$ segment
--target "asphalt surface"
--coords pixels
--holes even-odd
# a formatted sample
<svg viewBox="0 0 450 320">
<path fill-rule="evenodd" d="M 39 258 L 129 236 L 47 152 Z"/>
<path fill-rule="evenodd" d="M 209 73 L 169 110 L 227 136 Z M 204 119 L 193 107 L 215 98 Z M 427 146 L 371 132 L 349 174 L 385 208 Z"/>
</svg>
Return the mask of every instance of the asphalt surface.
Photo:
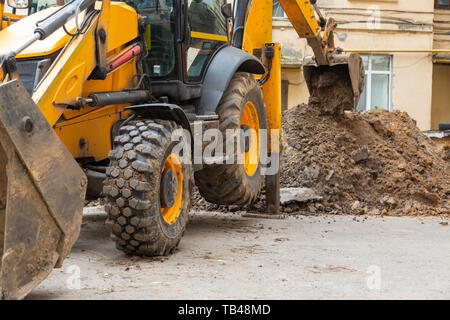
<svg viewBox="0 0 450 320">
<path fill-rule="evenodd" d="M 172 256 L 160 258 L 144 258 L 130 257 L 116 250 L 110 239 L 108 226 L 105 222 L 106 215 L 97 208 L 86 208 L 81 236 L 61 269 L 55 269 L 49 277 L 31 292 L 27 299 L 306 299 L 450 299 L 450 228 L 448 221 L 439 218 L 324 216 L 307 216 L 291 217 L 281 220 L 246 218 L 239 215 L 216 213 L 193 213 L 187 231 L 177 251 Z"/>
</svg>

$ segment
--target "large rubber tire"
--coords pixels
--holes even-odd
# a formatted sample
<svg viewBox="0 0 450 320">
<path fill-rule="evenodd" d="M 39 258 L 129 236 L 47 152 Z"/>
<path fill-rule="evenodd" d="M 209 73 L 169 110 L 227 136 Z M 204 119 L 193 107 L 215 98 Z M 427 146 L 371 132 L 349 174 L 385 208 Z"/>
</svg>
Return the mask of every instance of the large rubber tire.
<svg viewBox="0 0 450 320">
<path fill-rule="evenodd" d="M 107 196 L 105 208 L 112 222 L 112 229 L 111 236 L 117 248 L 128 254 L 150 256 L 169 255 L 178 245 L 187 225 L 191 203 L 191 165 L 183 164 L 181 168 L 183 176 L 181 205 L 179 215 L 173 223 L 167 222 L 162 215 L 160 196 L 160 184 L 163 166 L 175 143 L 171 139 L 172 132 L 181 127 L 170 121 L 154 120 L 143 120 L 141 121 L 133 121 L 121 128 L 118 136 L 114 140 L 114 148 L 110 153 L 110 165 L 107 169 L 107 177 L 104 183 L 104 192 Z"/>
<path fill-rule="evenodd" d="M 220 164 L 204 165 L 202 170 L 195 172 L 195 181 L 200 193 L 207 201 L 218 204 L 227 205 L 247 205 L 253 203 L 258 197 L 264 184 L 264 179 L 261 173 L 260 156 L 255 173 L 250 175 L 245 170 L 243 164 Z M 232 79 L 227 90 L 226 90 L 216 111 L 219 116 L 219 128 L 224 138 L 224 146 L 226 145 L 225 140 L 225 133 L 227 129 L 240 129 L 243 111 L 248 102 L 252 102 L 257 112 L 260 129 L 267 129 L 267 119 L 263 94 L 260 86 L 252 75 L 244 72 L 237 72 Z"/>
</svg>

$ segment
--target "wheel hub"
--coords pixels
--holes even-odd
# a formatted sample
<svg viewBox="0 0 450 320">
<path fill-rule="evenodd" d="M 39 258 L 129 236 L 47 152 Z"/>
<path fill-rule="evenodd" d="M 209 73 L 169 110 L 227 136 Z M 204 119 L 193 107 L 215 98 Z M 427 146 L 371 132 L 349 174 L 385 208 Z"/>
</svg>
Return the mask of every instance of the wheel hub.
<svg viewBox="0 0 450 320">
<path fill-rule="evenodd" d="M 167 168 L 163 172 L 161 178 L 160 192 L 160 196 L 161 206 L 164 208 L 171 208 L 174 204 L 176 199 L 178 186 L 177 177 L 175 171 Z"/>
<path fill-rule="evenodd" d="M 243 147 L 245 148 L 241 150 L 246 153 L 250 151 L 251 140 L 251 136 L 248 135 L 248 130 L 250 130 L 250 127 L 247 125 L 241 125 L 241 133 L 243 134 L 241 137 L 241 148 Z"/>
<path fill-rule="evenodd" d="M 247 101 L 241 114 L 241 120 L 240 127 L 244 132 L 247 131 L 248 133 L 244 135 L 245 148 L 241 152 L 241 158 L 243 161 L 243 166 L 245 171 L 248 176 L 252 176 L 256 173 L 258 166 L 259 162 L 260 142 L 260 129 L 259 118 L 257 110 L 255 104 L 251 101 Z"/>
</svg>

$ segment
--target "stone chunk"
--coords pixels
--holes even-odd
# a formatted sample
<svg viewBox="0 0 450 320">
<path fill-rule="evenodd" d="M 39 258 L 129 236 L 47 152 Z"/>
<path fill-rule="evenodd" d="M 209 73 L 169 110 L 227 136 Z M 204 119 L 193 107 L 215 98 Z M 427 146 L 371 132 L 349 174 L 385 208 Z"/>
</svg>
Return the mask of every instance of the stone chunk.
<svg viewBox="0 0 450 320">
<path fill-rule="evenodd" d="M 280 201 L 282 205 L 294 202 L 301 202 L 318 201 L 322 200 L 322 197 L 317 194 L 313 189 L 307 188 L 281 188 L 280 193 Z"/>
</svg>

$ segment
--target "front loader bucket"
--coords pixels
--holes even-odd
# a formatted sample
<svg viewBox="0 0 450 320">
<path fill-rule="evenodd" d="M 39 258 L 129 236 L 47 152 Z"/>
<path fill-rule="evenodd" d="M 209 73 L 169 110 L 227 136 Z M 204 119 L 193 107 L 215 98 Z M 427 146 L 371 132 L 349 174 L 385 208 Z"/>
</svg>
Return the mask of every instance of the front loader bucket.
<svg viewBox="0 0 450 320">
<path fill-rule="evenodd" d="M 60 267 L 64 259 L 70 251 L 79 234 L 87 179 L 81 169 L 51 127 L 20 81 L 14 80 L 0 85 L 0 258 L 0 299 L 20 299 L 26 296 L 31 290 L 48 276 L 54 267 Z"/>
<path fill-rule="evenodd" d="M 317 66 L 315 60 L 306 58 L 303 65 L 304 75 L 310 95 L 310 105 L 319 108 L 323 114 L 329 114 L 334 115 L 341 114 L 346 110 L 355 110 L 357 106 L 362 92 L 364 88 L 364 68 L 361 57 L 357 54 L 353 53 L 349 55 L 343 54 L 329 54 L 330 65 L 325 65 Z"/>
</svg>

